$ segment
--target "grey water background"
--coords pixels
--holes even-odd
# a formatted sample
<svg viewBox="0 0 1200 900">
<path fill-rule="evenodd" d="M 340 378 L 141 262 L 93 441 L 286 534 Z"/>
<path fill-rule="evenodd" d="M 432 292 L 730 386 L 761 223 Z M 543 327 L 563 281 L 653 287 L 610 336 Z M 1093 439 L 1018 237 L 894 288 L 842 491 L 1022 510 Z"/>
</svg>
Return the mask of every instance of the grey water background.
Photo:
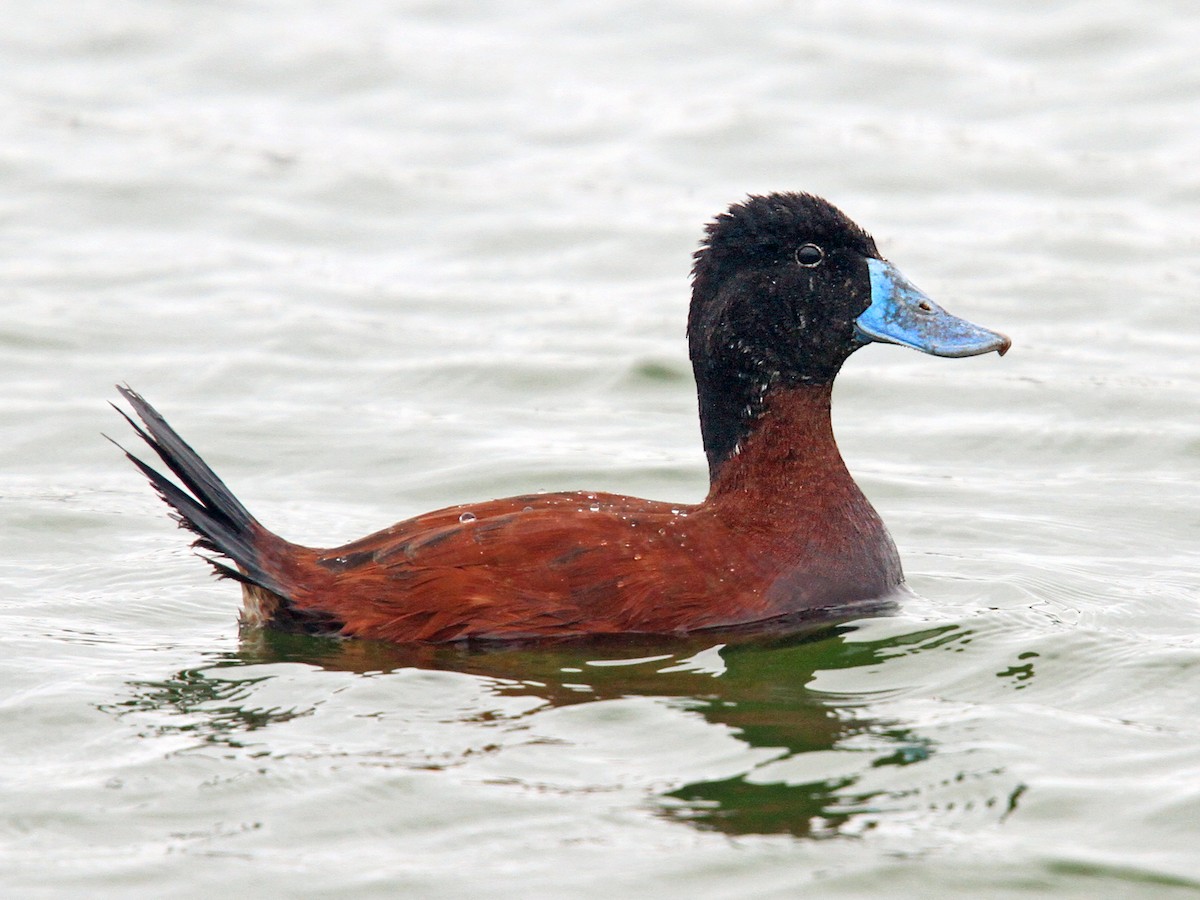
<svg viewBox="0 0 1200 900">
<path fill-rule="evenodd" d="M 589 897 L 1190 896 L 1200 891 L 1200 361 L 1200 228 L 1200 16 L 1190 3 L 787 2 L 345 3 L 6 2 L 0 42 L 0 373 L 0 566 L 0 891 L 6 896 L 203 896 L 234 886 L 251 896 Z M 423 653 L 237 633 L 238 590 L 208 577 L 145 484 L 99 432 L 130 438 L 107 403 L 125 380 L 158 405 L 265 523 L 291 539 L 327 546 L 437 506 L 531 490 L 597 488 L 695 502 L 706 483 L 683 333 L 690 261 L 705 220 L 748 192 L 807 190 L 827 196 L 874 233 L 885 255 L 948 309 L 1013 336 L 1009 356 L 946 361 L 875 346 L 850 360 L 835 392 L 835 425 L 847 462 L 892 529 L 914 592 L 897 613 L 782 646 L 735 649 L 703 645 L 492 654 Z"/>
</svg>

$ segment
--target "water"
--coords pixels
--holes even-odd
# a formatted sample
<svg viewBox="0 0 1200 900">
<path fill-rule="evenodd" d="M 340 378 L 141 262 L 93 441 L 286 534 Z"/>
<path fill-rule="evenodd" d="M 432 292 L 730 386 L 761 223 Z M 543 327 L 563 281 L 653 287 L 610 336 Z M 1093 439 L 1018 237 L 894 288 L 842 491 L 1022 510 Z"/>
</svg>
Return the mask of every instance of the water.
<svg viewBox="0 0 1200 900">
<path fill-rule="evenodd" d="M 1200 562 L 1197 285 L 1200 20 L 1188 3 L 796 3 L 346 4 L 11 3 L 1 44 L 3 200 L 0 524 L 4 536 L 0 652 L 0 881 L 7 896 L 207 896 L 231 886 L 258 896 L 940 896 L 1185 896 L 1200 890 Z M 847 461 L 893 531 L 915 594 L 898 613 L 776 647 L 626 646 L 471 655 L 236 634 L 237 590 L 209 579 L 148 489 L 98 432 L 126 436 L 106 402 L 125 379 L 163 409 L 263 521 L 294 540 L 329 545 L 433 507 L 540 489 L 604 489 L 693 502 L 706 482 L 683 337 L 689 258 L 707 218 L 749 191 L 821 192 L 866 226 L 901 269 L 950 310 L 1012 334 L 1009 357 L 948 361 L 876 346 L 851 359 L 835 395 L 835 423 Z"/>
</svg>

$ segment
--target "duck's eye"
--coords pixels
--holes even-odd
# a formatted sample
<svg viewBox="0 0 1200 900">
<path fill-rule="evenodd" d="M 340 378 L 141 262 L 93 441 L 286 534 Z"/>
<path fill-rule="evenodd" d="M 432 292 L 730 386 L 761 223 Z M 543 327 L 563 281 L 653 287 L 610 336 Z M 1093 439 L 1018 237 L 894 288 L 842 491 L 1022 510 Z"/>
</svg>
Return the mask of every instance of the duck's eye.
<svg viewBox="0 0 1200 900">
<path fill-rule="evenodd" d="M 810 243 L 806 243 L 798 248 L 795 252 L 795 259 L 798 264 L 805 267 L 814 267 L 818 265 L 823 261 L 825 254 L 823 250 L 817 245 Z"/>
</svg>

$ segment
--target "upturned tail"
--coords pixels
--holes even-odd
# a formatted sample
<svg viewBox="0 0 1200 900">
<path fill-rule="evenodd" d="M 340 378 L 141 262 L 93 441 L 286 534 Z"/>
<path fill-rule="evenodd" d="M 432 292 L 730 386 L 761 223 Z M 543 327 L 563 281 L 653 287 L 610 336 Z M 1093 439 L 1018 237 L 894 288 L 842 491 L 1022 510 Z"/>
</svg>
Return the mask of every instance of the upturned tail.
<svg viewBox="0 0 1200 900">
<path fill-rule="evenodd" d="M 242 615 L 243 625 L 283 625 L 296 611 L 288 588 L 282 581 L 278 562 L 285 558 L 292 545 L 268 531 L 251 515 L 216 474 L 147 401 L 129 387 L 117 385 L 118 390 L 144 424 L 144 428 L 114 404 L 117 410 L 152 449 L 187 490 L 114 442 L 132 463 L 143 473 L 160 496 L 174 511 L 173 516 L 180 525 L 198 535 L 193 545 L 219 576 L 242 582 L 245 603 Z M 231 565 L 207 554 L 225 557 Z"/>
</svg>

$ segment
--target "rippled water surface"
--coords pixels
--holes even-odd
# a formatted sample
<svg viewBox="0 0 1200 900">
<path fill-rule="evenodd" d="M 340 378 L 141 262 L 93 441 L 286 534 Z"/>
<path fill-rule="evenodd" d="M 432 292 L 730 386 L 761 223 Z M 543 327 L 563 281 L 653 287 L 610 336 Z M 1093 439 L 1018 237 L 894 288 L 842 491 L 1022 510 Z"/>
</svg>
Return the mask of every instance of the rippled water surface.
<svg viewBox="0 0 1200 900">
<path fill-rule="evenodd" d="M 0 684 L 0 887 L 5 896 L 298 896 L 543 897 L 1186 896 L 1200 890 L 1200 332 L 1196 324 L 1200 251 L 1200 16 L 1190 3 L 872 2 L 608 3 L 12 2 L 0 42 L 2 368 Z M 947 361 L 872 346 L 850 361 L 835 393 L 835 423 L 848 463 L 893 530 L 914 594 L 897 612 L 772 646 L 630 645 L 463 654 L 236 633 L 237 589 L 209 578 L 144 482 L 99 435 L 126 431 L 106 403 L 126 380 L 160 407 L 265 523 L 293 540 L 327 546 L 436 506 L 536 489 L 596 488 L 695 502 L 706 486 L 683 334 L 690 257 L 706 219 L 747 193 L 784 189 L 821 192 L 874 232 L 886 255 L 949 309 L 1013 335 L 1009 356 Z"/>
</svg>

